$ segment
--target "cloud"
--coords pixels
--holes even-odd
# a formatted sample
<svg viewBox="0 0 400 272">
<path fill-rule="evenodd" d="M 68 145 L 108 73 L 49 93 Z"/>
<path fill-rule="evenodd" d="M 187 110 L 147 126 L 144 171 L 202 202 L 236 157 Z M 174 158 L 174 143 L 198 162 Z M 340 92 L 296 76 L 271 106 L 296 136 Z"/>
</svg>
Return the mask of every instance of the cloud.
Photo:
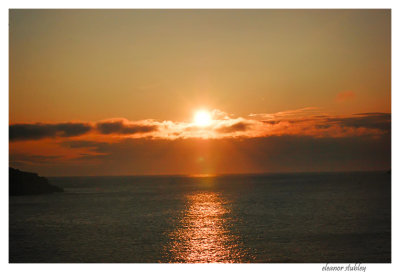
<svg viewBox="0 0 400 272">
<path fill-rule="evenodd" d="M 221 127 L 217 129 L 216 130 L 220 133 L 231 133 L 241 131 L 245 131 L 249 129 L 251 125 L 248 123 L 241 121 L 238 122 L 231 125 Z"/>
<path fill-rule="evenodd" d="M 112 119 L 104 121 L 103 121 L 96 124 L 96 127 L 98 131 L 102 134 L 122 134 L 126 135 L 131 134 L 129 135 L 140 133 L 145 133 L 152 132 L 158 130 L 158 129 L 157 125 L 151 124 L 140 124 L 131 122 L 125 119 Z"/>
<path fill-rule="evenodd" d="M 10 141 L 25 140 L 37 140 L 45 138 L 66 137 L 70 137 L 79 136 L 88 133 L 92 128 L 90 124 L 86 123 L 64 123 L 54 124 L 36 123 L 34 124 L 14 124 L 9 126 L 9 137 Z"/>
<path fill-rule="evenodd" d="M 213 119 L 209 126 L 201 127 L 189 122 L 158 121 L 150 119 L 137 121 L 131 121 L 121 118 L 109 119 L 91 123 L 71 123 L 49 124 L 40 123 L 32 124 L 10 124 L 10 141 L 23 140 L 37 140 L 45 138 L 64 138 L 80 136 L 79 140 L 86 141 L 108 142 L 121 140 L 125 138 L 138 138 L 175 140 L 180 139 L 197 139 L 252 138 L 282 136 L 286 135 L 307 136 L 317 138 L 331 138 L 361 136 L 379 137 L 390 132 L 391 126 L 391 113 L 366 113 L 347 115 L 326 115 L 317 108 L 302 108 L 304 109 L 292 110 L 269 114 L 252 114 L 246 117 L 236 117 L 218 110 L 212 111 Z"/>
<path fill-rule="evenodd" d="M 391 128 L 391 114 L 385 113 L 365 113 L 363 114 L 355 114 L 349 117 L 345 118 L 327 118 L 327 122 L 332 124 L 339 124 L 345 127 L 364 128 L 377 129 L 388 132 Z"/>
<path fill-rule="evenodd" d="M 91 148 L 98 147 L 98 146 L 100 142 L 94 141 L 76 140 L 72 141 L 63 141 L 61 145 L 69 148 Z"/>
<path fill-rule="evenodd" d="M 11 124 L 9 127 L 9 137 L 10 141 L 37 140 L 48 138 L 56 138 L 61 137 L 63 138 L 81 136 L 92 132 L 107 135 L 112 134 L 127 135 L 142 134 L 159 130 L 156 124 L 149 123 L 145 121 L 141 123 L 137 123 L 131 122 L 125 119 L 109 119 L 92 124 L 90 123 L 74 123 L 70 122 L 64 123 L 35 123 Z"/>
<path fill-rule="evenodd" d="M 265 124 L 267 128 L 260 129 L 264 132 L 263 137 L 274 136 L 292 135 L 305 136 L 311 136 L 316 138 L 323 137 L 330 138 L 360 136 L 379 136 L 390 132 L 391 122 L 391 113 L 366 113 L 337 116 L 331 116 L 319 113 L 315 115 L 316 111 L 307 115 L 305 111 L 300 112 L 303 114 L 293 115 L 291 110 L 290 114 L 281 113 L 277 114 L 261 115 L 256 115 L 257 119 Z"/>
<path fill-rule="evenodd" d="M 259 113 L 255 114 L 253 113 L 249 115 L 250 118 L 266 120 L 273 119 L 271 120 L 276 120 L 292 118 L 303 118 L 304 116 L 308 116 L 318 114 L 316 113 L 321 113 L 320 109 L 316 107 L 304 107 L 306 108 L 302 108 L 293 110 L 289 110 L 273 113 Z"/>
<path fill-rule="evenodd" d="M 104 155 L 104 153 L 106 149 L 106 146 L 110 143 L 98 141 L 78 140 L 73 140 L 71 141 L 63 141 L 59 144 L 62 146 L 71 149 L 89 150 L 91 151 L 90 155 Z"/>
<path fill-rule="evenodd" d="M 351 100 L 355 98 L 355 93 L 352 91 L 341 91 L 343 92 L 339 92 L 336 97 L 336 101 L 341 102 L 347 101 Z"/>
<path fill-rule="evenodd" d="M 391 113 L 365 113 L 337 116 L 324 114 L 315 109 L 293 111 L 244 117 L 237 117 L 220 113 L 221 119 L 215 118 L 208 127 L 201 127 L 185 122 L 146 120 L 133 122 L 123 119 L 105 120 L 90 124 L 92 129 L 76 138 L 65 137 L 66 133 L 56 132 L 53 141 L 40 141 L 36 144 L 16 142 L 10 144 L 10 165 L 31 170 L 40 169 L 49 175 L 67 175 L 72 172 L 86 175 L 119 174 L 176 174 L 212 172 L 218 170 L 218 173 L 249 172 L 320 171 L 374 170 L 390 168 L 391 136 Z M 98 128 L 99 124 L 118 123 L 104 134 Z M 51 154 L 44 156 L 50 150 Z M 150 127 L 145 129 L 137 127 Z"/>
</svg>

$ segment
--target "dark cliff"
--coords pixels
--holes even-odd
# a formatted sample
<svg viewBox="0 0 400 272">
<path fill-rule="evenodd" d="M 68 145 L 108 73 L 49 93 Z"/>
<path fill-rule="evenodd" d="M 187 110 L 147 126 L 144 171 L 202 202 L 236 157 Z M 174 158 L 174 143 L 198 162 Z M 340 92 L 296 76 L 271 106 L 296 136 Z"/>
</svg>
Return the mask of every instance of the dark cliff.
<svg viewBox="0 0 400 272">
<path fill-rule="evenodd" d="M 46 178 L 42 177 L 35 173 L 26 172 L 16 169 L 9 167 L 9 196 L 18 195 L 28 195 L 43 194 L 47 194 L 57 192 L 63 192 L 63 189 L 54 185 L 50 184 Z"/>
</svg>

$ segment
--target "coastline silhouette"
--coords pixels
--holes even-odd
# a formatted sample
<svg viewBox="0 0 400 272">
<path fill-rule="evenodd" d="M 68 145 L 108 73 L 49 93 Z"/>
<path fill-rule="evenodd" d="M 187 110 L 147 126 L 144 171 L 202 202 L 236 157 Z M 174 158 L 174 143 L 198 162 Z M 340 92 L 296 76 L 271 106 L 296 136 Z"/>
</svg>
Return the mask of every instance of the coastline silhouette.
<svg viewBox="0 0 400 272">
<path fill-rule="evenodd" d="M 64 190 L 57 186 L 53 185 L 48 182 L 47 178 L 42 177 L 35 173 L 26 172 L 16 169 L 9 167 L 9 196 L 23 195 L 27 195 L 46 194 L 57 192 L 63 192 Z"/>
</svg>

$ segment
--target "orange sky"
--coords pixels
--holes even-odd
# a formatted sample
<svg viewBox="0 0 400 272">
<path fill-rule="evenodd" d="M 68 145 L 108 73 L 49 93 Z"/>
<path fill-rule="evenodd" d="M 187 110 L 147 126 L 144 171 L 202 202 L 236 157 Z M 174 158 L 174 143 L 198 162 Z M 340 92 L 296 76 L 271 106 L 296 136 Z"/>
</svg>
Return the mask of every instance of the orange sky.
<svg viewBox="0 0 400 272">
<path fill-rule="evenodd" d="M 358 170 L 385 169 L 390 167 L 391 57 L 391 10 L 10 10 L 10 165 L 50 175 L 109 174 L 217 173 L 232 172 Z M 198 108 L 206 108 L 213 116 L 213 123 L 204 129 L 192 124 L 193 115 Z M 283 142 L 282 150 L 267 147 L 275 141 Z M 283 156 L 289 145 L 293 146 L 289 160 Z M 353 153 L 348 153 L 346 144 L 354 147 Z M 305 153 L 304 146 L 316 146 Z M 129 161 L 137 163 L 134 168 L 129 165 Z M 204 145 L 210 149 L 206 155 Z M 360 145 L 356 149 L 353 140 Z"/>
</svg>

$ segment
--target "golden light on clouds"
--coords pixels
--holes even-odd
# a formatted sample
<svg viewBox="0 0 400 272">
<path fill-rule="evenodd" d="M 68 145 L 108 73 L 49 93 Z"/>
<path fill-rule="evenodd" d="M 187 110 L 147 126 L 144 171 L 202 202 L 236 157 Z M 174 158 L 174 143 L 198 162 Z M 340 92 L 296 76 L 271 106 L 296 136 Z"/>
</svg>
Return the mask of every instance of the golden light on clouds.
<svg viewBox="0 0 400 272">
<path fill-rule="evenodd" d="M 126 138 L 164 139 L 168 140 L 201 138 L 202 139 L 253 138 L 289 135 L 302 136 L 308 136 L 317 138 L 326 137 L 379 136 L 385 134 L 390 128 L 390 114 L 384 113 L 371 113 L 347 115 L 328 115 L 314 107 L 273 113 L 266 113 L 252 114 L 242 117 L 238 117 L 220 110 L 200 110 L 195 113 L 192 122 L 181 122 L 169 120 L 159 121 L 152 119 L 132 121 L 124 118 L 114 118 L 93 122 L 34 123 L 18 123 L 10 125 L 10 142 L 16 142 L 46 139 L 72 139 L 103 141 L 108 142 Z"/>
<path fill-rule="evenodd" d="M 9 14 L 9 114 L 10 166 L 48 175 L 153 174 L 177 174 L 270 171 L 332 171 L 335 159 L 339 170 L 390 169 L 391 119 L 391 10 L 266 10 L 88 10 L 10 9 Z M 297 144 L 298 154 L 292 151 Z M 252 161 L 244 166 L 243 161 Z"/>
</svg>

